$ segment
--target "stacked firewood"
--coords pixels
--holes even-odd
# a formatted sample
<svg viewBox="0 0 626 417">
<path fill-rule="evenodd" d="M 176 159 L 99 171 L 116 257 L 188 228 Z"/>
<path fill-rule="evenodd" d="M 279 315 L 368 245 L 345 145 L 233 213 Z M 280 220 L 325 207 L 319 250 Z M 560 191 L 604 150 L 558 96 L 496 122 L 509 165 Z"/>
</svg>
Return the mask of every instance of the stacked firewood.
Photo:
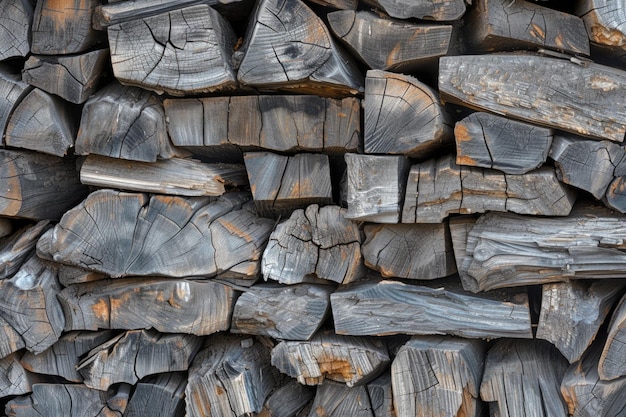
<svg viewBox="0 0 626 417">
<path fill-rule="evenodd" d="M 521 0 L 125 0 L 0 0 L 0 399 L 4 415 L 14 417 L 167 417 L 234 416 L 294 417 L 565 416 L 616 417 L 626 415 L 626 153 L 623 143 L 626 131 L 626 0 L 529 1 Z"/>
</svg>

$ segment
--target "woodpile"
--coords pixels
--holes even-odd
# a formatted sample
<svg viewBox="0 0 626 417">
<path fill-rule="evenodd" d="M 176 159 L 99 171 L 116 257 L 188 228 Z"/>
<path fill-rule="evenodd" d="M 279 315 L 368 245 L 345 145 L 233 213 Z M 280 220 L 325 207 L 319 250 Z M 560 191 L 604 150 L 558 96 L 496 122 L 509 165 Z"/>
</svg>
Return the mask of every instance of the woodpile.
<svg viewBox="0 0 626 417">
<path fill-rule="evenodd" d="M 0 416 L 15 417 L 348 417 L 618 417 L 626 415 L 626 135 L 626 0 L 361 0 L 0 0 Z"/>
</svg>

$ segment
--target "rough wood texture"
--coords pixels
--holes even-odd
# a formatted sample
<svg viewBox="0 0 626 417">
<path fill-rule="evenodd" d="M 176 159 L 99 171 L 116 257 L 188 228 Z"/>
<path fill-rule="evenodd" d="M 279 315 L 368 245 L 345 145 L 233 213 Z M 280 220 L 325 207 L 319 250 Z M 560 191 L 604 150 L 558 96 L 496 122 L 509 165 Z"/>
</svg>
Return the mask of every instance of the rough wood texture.
<svg viewBox="0 0 626 417">
<path fill-rule="evenodd" d="M 553 139 L 553 133 L 552 129 L 537 126 L 526 123 L 508 119 L 504 117 L 484 112 L 475 112 L 456 123 L 454 133 L 456 144 L 456 160 L 457 164 L 497 169 L 508 174 L 524 174 L 539 167 L 546 161 Z"/>
<path fill-rule="evenodd" d="M 397 415 L 393 402 L 392 384 L 390 372 L 385 372 L 374 380 L 367 384 L 367 389 L 374 417 L 397 417 Z"/>
<path fill-rule="evenodd" d="M 275 346 L 271 353 L 271 363 L 282 372 L 297 380 L 300 384 L 309 385 L 320 385 L 326 380 L 344 383 L 349 387 L 363 384 L 377 377 L 391 361 L 386 347 L 381 340 L 370 338 L 337 335 L 328 331 L 322 331 L 314 336 L 310 341 L 282 341 Z"/>
<path fill-rule="evenodd" d="M 246 193 L 227 193 L 216 199 L 196 197 L 185 198 L 181 197 L 118 192 L 111 190 L 100 190 L 91 194 L 80 204 L 67 212 L 56 226 L 39 240 L 37 250 L 41 257 L 107 274 L 112 277 L 157 275 L 177 277 L 200 276 L 212 276 L 227 272 L 245 277 L 256 277 L 260 269 L 260 259 L 273 225 L 273 220 L 258 217 L 255 213 L 242 206 L 250 196 Z"/>
<path fill-rule="evenodd" d="M 604 346 L 598 365 L 598 374 L 602 380 L 611 380 L 626 376 L 626 363 L 623 358 L 626 353 L 625 333 L 626 335 L 626 296 L 623 296 L 613 313 L 609 326 L 607 340 Z"/>
<path fill-rule="evenodd" d="M 124 417 L 141 417 L 145 416 L 158 417 L 181 417 L 185 416 L 185 403 L 184 394 L 187 383 L 187 379 L 185 375 L 181 373 L 167 373 L 145 379 L 136 384 L 135 390 L 124 412 Z"/>
<path fill-rule="evenodd" d="M 397 417 L 458 416 L 478 416 L 481 409 L 479 397 L 479 392 L 483 371 L 483 364 L 486 345 L 484 341 L 441 336 L 414 337 L 399 349 L 391 367 L 392 385 Z"/>
<path fill-rule="evenodd" d="M 21 80 L 21 74 L 15 74 L 8 66 L 0 65 L 0 131 L 4 134 L 9 119 L 14 109 L 19 103 L 32 89 L 29 85 Z"/>
<path fill-rule="evenodd" d="M 316 389 L 303 385 L 292 379 L 288 379 L 288 382 L 270 394 L 265 403 L 263 409 L 258 415 L 260 417 L 295 417 L 297 413 L 301 410 L 314 398 Z"/>
<path fill-rule="evenodd" d="M 350 387 L 331 381 L 323 381 L 325 382 L 318 386 L 311 410 L 307 417 L 341 417 L 345 416 L 358 417 L 374 417 L 368 394 L 367 387 L 363 386 Z"/>
<path fill-rule="evenodd" d="M 33 6 L 29 0 L 2 0 L 0 3 L 0 61 L 16 57 L 26 57 L 30 50 L 30 46 L 29 37 L 33 15 Z"/>
<path fill-rule="evenodd" d="M 336 46 L 335 42 L 322 20 L 307 6 L 299 0 L 263 0 L 258 3 L 251 17 L 244 43 L 237 59 L 241 59 L 237 78 L 242 84 L 263 89 L 276 89 L 318 94 L 324 96 L 337 96 L 354 95 L 363 91 L 362 76 L 351 57 Z"/>
<path fill-rule="evenodd" d="M 622 213 L 626 213 L 626 172 L 622 171 L 623 166 L 621 166 L 619 170 L 621 175 L 613 179 L 613 180 L 608 187 L 605 195 L 603 201 L 607 206 L 616 210 Z"/>
<path fill-rule="evenodd" d="M 108 69 L 109 55 L 109 49 L 100 49 L 79 55 L 65 56 L 32 56 L 25 62 L 22 77 L 24 81 L 49 93 L 57 95 L 72 103 L 79 104 L 83 103 L 97 90 L 100 82 L 106 74 Z"/>
<path fill-rule="evenodd" d="M 322 6 L 338 10 L 356 10 L 358 5 L 358 0 L 309 0 L 309 3 L 313 3 L 318 4 Z"/>
<path fill-rule="evenodd" d="M 389 156 L 346 154 L 345 159 L 347 166 L 347 198 L 348 210 L 344 217 L 351 220 L 362 221 L 369 221 L 379 223 L 398 223 L 400 219 L 400 212 L 406 186 L 406 179 L 410 166 L 408 158 L 401 156 Z"/>
<path fill-rule="evenodd" d="M 390 335 L 394 334 L 427 335 L 447 334 L 470 338 L 496 338 L 503 337 L 532 338 L 527 292 L 494 292 L 482 295 L 473 295 L 453 286 L 453 282 L 440 287 L 441 283 L 437 283 L 438 288 L 406 284 L 392 281 L 382 281 L 377 283 L 368 283 L 356 284 L 340 289 L 331 295 L 331 301 L 335 330 L 338 334 L 355 335 Z"/>
<path fill-rule="evenodd" d="M 562 12 L 526 0 L 477 0 L 473 6 L 468 18 L 469 22 L 466 33 L 473 48 L 482 51 L 494 51 L 503 50 L 544 48 L 562 51 L 573 55 L 577 54 L 590 55 L 589 39 L 586 35 L 585 25 L 581 19 L 574 15 Z"/>
<path fill-rule="evenodd" d="M 380 18 L 376 14 L 365 11 L 342 10 L 329 13 L 327 16 L 330 28 L 337 37 L 341 39 L 351 52 L 365 63 L 370 69 L 389 70 L 400 70 L 406 72 L 424 67 L 433 63 L 434 59 L 447 54 L 452 33 L 452 25 L 436 25 L 416 24 L 401 20 Z"/>
<path fill-rule="evenodd" d="M 107 279 L 109 277 L 105 274 L 100 273 L 77 267 L 60 264 L 56 264 L 59 270 L 58 277 L 62 286 L 66 287 L 75 284 Z"/>
<path fill-rule="evenodd" d="M 32 392 L 32 385 L 42 380 L 41 376 L 33 374 L 24 368 L 20 362 L 21 353 L 16 352 L 0 359 L 0 397 L 3 398 L 11 396 L 23 395 Z"/>
<path fill-rule="evenodd" d="M 360 278 L 364 271 L 361 250 L 361 233 L 357 224 L 343 218 L 347 210 L 336 206 L 327 206 L 323 207 L 313 204 L 304 209 L 295 210 L 289 218 L 276 226 L 270 237 L 262 258 L 261 267 L 265 280 L 271 279 L 284 284 L 293 284 L 303 282 L 312 277 L 340 283 L 348 283 Z"/>
<path fill-rule="evenodd" d="M 417 19 L 441 21 L 450 21 L 460 19 L 466 11 L 466 0 L 377 0 L 368 0 L 365 2 L 380 9 L 392 17 L 403 19 L 417 18 Z"/>
<path fill-rule="evenodd" d="M 328 156 L 323 154 L 299 154 L 290 157 L 267 152 L 246 152 L 244 156 L 244 160 L 256 209 L 261 216 L 274 217 L 290 215 L 294 210 L 307 207 L 312 204 L 318 204 L 323 205 L 332 204 L 332 187 L 330 175 L 330 166 Z"/>
<path fill-rule="evenodd" d="M 626 131 L 626 104 L 622 105 L 620 99 L 626 92 L 626 72 L 593 63 L 579 65 L 564 59 L 527 55 L 493 55 L 470 55 L 441 58 L 439 70 L 439 90 L 443 100 L 466 105 L 477 109 L 490 111 L 506 116 L 567 131 L 592 138 L 623 142 Z"/>
<path fill-rule="evenodd" d="M 235 74 L 230 63 L 232 52 L 237 38 L 229 24 L 218 12 L 206 5 L 197 5 L 153 16 L 112 25 L 107 29 L 114 75 L 122 84 L 139 86 L 144 88 L 177 96 L 188 94 L 199 94 L 232 89 L 236 84 Z"/>
<path fill-rule="evenodd" d="M 617 57 L 623 58 L 626 53 L 626 33 L 624 30 L 624 22 L 626 22 L 626 13 L 621 2 L 617 2 L 609 0 L 581 0 L 575 4 L 575 13 L 580 16 L 584 22 L 590 42 L 594 45 L 602 47 L 602 52 L 610 54 Z"/>
<path fill-rule="evenodd" d="M 567 407 L 559 391 L 562 379 L 568 366 L 567 362 L 553 346 L 543 340 L 499 340 L 488 352 L 485 361 L 484 373 L 480 390 L 481 398 L 485 401 L 495 403 L 489 405 L 495 415 L 503 417 L 526 416 L 549 417 L 567 417 Z"/>
<path fill-rule="evenodd" d="M 361 248 L 365 265 L 370 268 L 380 272 L 383 277 L 392 277 L 425 280 L 429 280 L 444 277 L 456 273 L 456 266 L 447 222 L 438 224 L 388 225 L 367 224 L 364 229 L 366 239 Z"/>
<path fill-rule="evenodd" d="M 0 239 L 0 280 L 13 276 L 21 267 L 26 260 L 30 258 L 38 240 L 45 231 L 49 229 L 49 221 L 43 220 L 33 224 L 29 224 L 25 225 L 10 235 L 4 236 Z"/>
<path fill-rule="evenodd" d="M 91 283 L 73 285 L 62 290 L 58 297 L 66 319 L 64 331 L 79 330 L 120 329 L 142 329 L 152 327 L 161 333 L 182 333 L 200 335 L 206 335 L 228 329 L 237 293 L 231 287 L 214 281 L 172 280 L 155 278 L 137 279 L 125 279 L 98 281 Z"/>
</svg>

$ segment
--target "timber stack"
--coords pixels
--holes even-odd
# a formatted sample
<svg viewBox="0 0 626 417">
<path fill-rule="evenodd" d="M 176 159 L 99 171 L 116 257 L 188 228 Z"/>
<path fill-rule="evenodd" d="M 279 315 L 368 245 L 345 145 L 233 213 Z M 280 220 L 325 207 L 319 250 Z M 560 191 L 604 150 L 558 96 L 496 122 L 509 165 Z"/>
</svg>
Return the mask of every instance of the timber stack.
<svg viewBox="0 0 626 417">
<path fill-rule="evenodd" d="M 103 0 L 0 0 L 0 415 L 11 417 L 246 417 L 569 417 L 626 417 L 626 31 L 626 0 L 527 1 L 523 0 Z"/>
</svg>

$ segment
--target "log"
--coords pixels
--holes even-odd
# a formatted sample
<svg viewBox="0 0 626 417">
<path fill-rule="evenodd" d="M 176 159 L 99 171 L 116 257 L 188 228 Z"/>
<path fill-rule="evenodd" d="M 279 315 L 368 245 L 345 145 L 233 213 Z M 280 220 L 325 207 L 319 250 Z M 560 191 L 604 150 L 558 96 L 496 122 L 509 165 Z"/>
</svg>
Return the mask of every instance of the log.
<svg viewBox="0 0 626 417">
<path fill-rule="evenodd" d="M 187 334 L 162 334 L 152 330 L 132 330 L 121 334 L 94 348 L 81 360 L 76 369 L 84 378 L 84 384 L 90 388 L 106 391 L 111 385 L 122 382 L 134 385 L 143 378 L 150 375 L 180 371 L 187 371 L 194 356 L 201 347 L 202 339 L 198 336 Z"/>
<path fill-rule="evenodd" d="M 83 184 L 100 187 L 143 192 L 183 196 L 218 196 L 225 193 L 227 187 L 230 189 L 247 185 L 248 179 L 243 164 L 205 164 L 197 160 L 176 158 L 158 160 L 154 162 L 134 162 L 130 166 L 127 161 L 116 158 L 111 158 L 95 155 L 90 155 L 82 162 L 80 170 L 80 179 Z"/>
<path fill-rule="evenodd" d="M 234 307 L 230 332 L 238 334 L 249 334 L 267 336 L 277 339 L 286 340 L 309 340 L 321 326 L 330 313 L 330 302 L 329 298 L 333 288 L 329 286 L 306 284 L 299 284 L 287 286 L 280 286 L 273 284 L 260 284 L 253 286 L 239 296 Z"/>
<path fill-rule="evenodd" d="M 183 373 L 168 373 L 148 378 L 136 384 L 135 390 L 124 412 L 124 417 L 142 417 L 148 415 L 152 417 L 183 417 L 185 414 L 185 403 L 184 394 L 187 383 L 187 379 Z"/>
<path fill-rule="evenodd" d="M 453 281 L 435 282 L 432 287 L 411 285 L 393 281 L 384 280 L 377 283 L 369 282 L 350 285 L 340 289 L 331 295 L 331 306 L 336 334 L 361 336 L 370 335 L 380 336 L 397 334 L 420 335 L 438 335 L 447 334 L 470 338 L 485 338 L 489 339 L 503 337 L 532 338 L 531 324 L 527 293 L 519 291 L 501 291 L 478 295 L 468 293 L 459 288 L 459 284 Z"/>
<path fill-rule="evenodd" d="M 466 10 L 466 0 L 403 0 L 399 1 L 395 0 L 367 0 L 366 3 L 378 8 L 394 18 L 405 19 L 415 18 L 424 20 L 447 21 L 459 20 L 464 14 Z"/>
<path fill-rule="evenodd" d="M 65 331 L 80 330 L 119 329 L 133 330 L 151 327 L 162 333 L 181 333 L 199 335 L 206 335 L 228 329 L 236 295 L 235 291 L 229 286 L 209 280 L 202 281 L 186 280 L 171 280 L 160 278 L 148 278 L 140 280 L 129 278 L 125 279 L 98 281 L 91 283 L 73 285 L 62 290 L 58 296 L 65 318 Z"/>
<path fill-rule="evenodd" d="M 17 57 L 26 57 L 30 51 L 30 45 L 29 38 L 33 15 L 33 6 L 29 0 L 3 0 L 0 9 L 0 61 Z"/>
<path fill-rule="evenodd" d="M 345 160 L 347 167 L 347 200 L 348 210 L 344 217 L 351 220 L 360 221 L 367 221 L 379 223 L 398 223 L 400 219 L 400 212 L 406 186 L 406 179 L 410 166 L 409 159 L 403 156 L 345 154 Z"/>
<path fill-rule="evenodd" d="M 364 271 L 361 249 L 361 233 L 358 225 L 344 218 L 346 210 L 337 206 L 320 207 L 315 203 L 303 209 L 295 210 L 287 220 L 277 225 L 271 234 L 261 262 L 261 269 L 265 280 L 271 279 L 284 284 L 294 284 L 307 281 L 310 277 L 340 283 L 352 282 L 362 276 Z"/>
<path fill-rule="evenodd" d="M 445 336 L 415 336 L 400 349 L 391 366 L 392 387 L 397 417 L 456 416 L 479 416 L 482 409 L 479 398 L 479 390 L 482 377 L 486 345 L 484 341 Z"/>
<path fill-rule="evenodd" d="M 403 224 L 387 225 L 369 224 L 364 227 L 365 241 L 361 248 L 365 265 L 370 268 L 380 272 L 383 277 L 392 277 L 423 280 L 430 280 L 447 276 L 456 272 L 456 266 L 447 222 L 438 224 L 417 224 L 411 225 Z"/>
<path fill-rule="evenodd" d="M 45 219 L 34 224 L 29 224 L 25 225 L 11 234 L 0 238 L 0 280 L 11 277 L 20 269 L 25 261 L 31 257 L 36 246 L 37 241 L 45 231 L 49 229 L 51 223 Z"/>
<path fill-rule="evenodd" d="M 265 403 L 262 411 L 257 415 L 260 417 L 295 417 L 297 413 L 301 411 L 315 396 L 315 388 L 300 384 L 292 379 L 288 379 L 288 382 L 270 394 Z"/>
<path fill-rule="evenodd" d="M 16 352 L 0 359 L 0 398 L 28 394 L 32 392 L 32 385 L 42 381 L 41 376 L 31 373 L 22 366 L 20 362 L 21 352 Z"/>
<path fill-rule="evenodd" d="M 42 55 L 32 56 L 25 62 L 22 77 L 24 81 L 49 93 L 57 95 L 72 103 L 82 104 L 96 91 L 107 73 L 109 62 L 109 49 L 100 49 L 78 55 L 66 56 L 46 56 Z"/>
<path fill-rule="evenodd" d="M 126 193 L 109 190 L 100 190 L 91 194 L 80 204 L 67 212 L 56 226 L 39 240 L 37 248 L 39 257 L 107 274 L 114 278 L 129 276 L 147 276 L 154 275 L 175 277 L 212 276 L 228 272 L 250 278 L 257 276 L 260 271 L 260 258 L 273 226 L 272 220 L 258 217 L 253 212 L 242 207 L 250 195 L 241 192 L 227 193 L 217 198 L 199 197 L 183 197 Z"/>
<path fill-rule="evenodd" d="M 307 6 L 301 0 L 262 0 L 257 6 L 250 19 L 249 27 L 241 50 L 233 58 L 241 59 L 237 78 L 241 84 L 264 90 L 286 90 L 300 93 L 339 97 L 358 94 L 363 91 L 362 76 L 352 58 L 337 46 L 322 20 Z"/>
<path fill-rule="evenodd" d="M 168 137 L 165 122 L 165 116 L 161 101 L 147 91 L 138 88 L 122 86 L 116 83 L 111 83 L 94 94 L 84 105 L 82 113 L 80 126 L 76 139 L 76 146 L 75 153 L 80 155 L 95 154 L 123 159 L 150 162 L 156 162 L 157 158 L 168 159 L 177 156 L 185 156 L 184 152 L 174 149 Z"/>
<path fill-rule="evenodd" d="M 317 4 L 325 7 L 334 9 L 339 10 L 356 10 L 358 5 L 358 0 L 309 0 L 310 4 L 311 3 Z"/>
<path fill-rule="evenodd" d="M 114 392 L 112 396 L 107 399 L 107 407 L 113 411 L 116 411 L 120 413 L 124 413 L 129 402 L 131 391 L 132 386 L 128 384 L 120 384 L 116 387 L 118 392 Z"/>
<path fill-rule="evenodd" d="M 485 401 L 493 403 L 489 405 L 493 414 L 503 417 L 516 416 L 567 416 L 567 407 L 559 391 L 562 379 L 568 366 L 567 362 L 551 344 L 541 340 L 510 340 L 504 339 L 496 342 L 487 354 L 484 367 L 484 373 L 480 389 L 481 398 Z"/>
<path fill-rule="evenodd" d="M 26 347 L 24 340 L 15 328 L 6 320 L 0 316 L 0 357 L 5 357 Z"/>
<path fill-rule="evenodd" d="M 332 203 L 332 187 L 330 175 L 330 166 L 328 156 L 323 154 L 299 154 L 290 157 L 267 152 L 245 152 L 244 160 L 256 209 L 259 215 L 266 217 L 276 217 L 290 215 L 294 210 L 304 208 L 312 204 L 328 205 Z"/>
<path fill-rule="evenodd" d="M 391 372 L 386 372 L 367 384 L 367 389 L 371 407 L 374 417 L 397 417 L 393 402 Z"/>
<path fill-rule="evenodd" d="M 456 164 L 496 169 L 508 174 L 521 175 L 540 167 L 546 160 L 552 144 L 554 135 L 551 129 L 513 120 L 500 116 L 483 112 L 475 112 L 456 123 L 454 133 L 456 144 Z"/>
<path fill-rule="evenodd" d="M 328 331 L 318 332 L 310 341 L 282 341 L 273 348 L 271 354 L 271 362 L 277 369 L 295 379 L 302 385 L 319 385 L 328 380 L 346 384 L 349 387 L 365 384 L 375 378 L 386 368 L 390 361 L 389 355 L 386 347 L 381 340 L 370 338 L 337 335 Z"/>
<path fill-rule="evenodd" d="M 625 49 L 626 45 L 626 34 L 624 30 L 623 24 L 626 20 L 626 16 L 622 7 L 618 4 L 609 0 L 583 0 L 575 4 L 574 13 L 581 17 L 585 25 L 589 40 L 593 46 L 599 47 L 602 53 L 619 58 L 623 58 L 626 53 Z"/>
<path fill-rule="evenodd" d="M 476 51 L 489 51 L 544 48 L 561 51 L 573 55 L 579 54 L 590 55 L 589 42 L 583 21 L 576 16 L 524 0 L 478 0 L 469 14 L 466 34 L 471 45 Z"/>
<path fill-rule="evenodd" d="M 341 10 L 327 14 L 330 29 L 347 47 L 351 52 L 371 69 L 411 72 L 433 64 L 437 57 L 447 55 L 452 33 L 452 25 L 442 25 L 414 24 L 403 20 L 381 18 L 369 11 Z"/>
<path fill-rule="evenodd" d="M 21 80 L 21 75 L 13 72 L 9 66 L 0 65 L 0 130 L 4 136 L 4 134 L 8 121 L 12 114 L 14 109 L 19 103 L 32 89 L 29 85 Z"/>
<path fill-rule="evenodd" d="M 626 376 L 626 364 L 624 361 L 624 357 L 626 350 L 626 346 L 624 342 L 624 334 L 626 334 L 626 296 L 622 296 L 621 300 L 615 308 L 609 324 L 607 339 L 601 354 L 598 364 L 598 374 L 601 380 L 612 380 Z"/>
<path fill-rule="evenodd" d="M 493 55 L 485 55 L 445 57 L 440 58 L 439 83 L 440 96 L 444 101 L 456 103 L 525 121 L 567 131 L 594 139 L 605 139 L 622 143 L 626 132 L 626 104 L 622 105 L 618 97 L 623 97 L 626 86 L 626 72 L 597 64 L 584 62 L 580 65 L 565 59 L 526 55 Z"/>
<path fill-rule="evenodd" d="M 58 268 L 58 278 L 61 285 L 65 287 L 75 284 L 89 282 L 106 279 L 109 277 L 105 274 L 100 273 L 77 267 L 60 264 L 55 264 Z"/>
<path fill-rule="evenodd" d="M 466 251 L 469 233 L 476 222 L 479 216 L 458 216 L 449 219 L 449 226 L 455 260 L 456 262 L 458 275 L 464 290 L 476 293 L 480 291 L 479 285 L 468 273 L 469 266 L 473 258 L 467 255 Z"/>
<path fill-rule="evenodd" d="M 111 25 L 107 29 L 114 75 L 122 84 L 138 86 L 146 89 L 178 96 L 189 94 L 200 94 L 233 89 L 236 85 L 235 73 L 230 63 L 231 57 L 237 38 L 229 23 L 216 11 L 205 4 L 202 4 L 162 13 L 157 15 Z"/>
<path fill-rule="evenodd" d="M 374 417 L 368 394 L 367 388 L 363 386 L 348 387 L 342 384 L 331 381 L 325 381 L 318 386 L 311 410 L 307 417 L 340 417 L 344 416 L 359 417 Z"/>
</svg>

